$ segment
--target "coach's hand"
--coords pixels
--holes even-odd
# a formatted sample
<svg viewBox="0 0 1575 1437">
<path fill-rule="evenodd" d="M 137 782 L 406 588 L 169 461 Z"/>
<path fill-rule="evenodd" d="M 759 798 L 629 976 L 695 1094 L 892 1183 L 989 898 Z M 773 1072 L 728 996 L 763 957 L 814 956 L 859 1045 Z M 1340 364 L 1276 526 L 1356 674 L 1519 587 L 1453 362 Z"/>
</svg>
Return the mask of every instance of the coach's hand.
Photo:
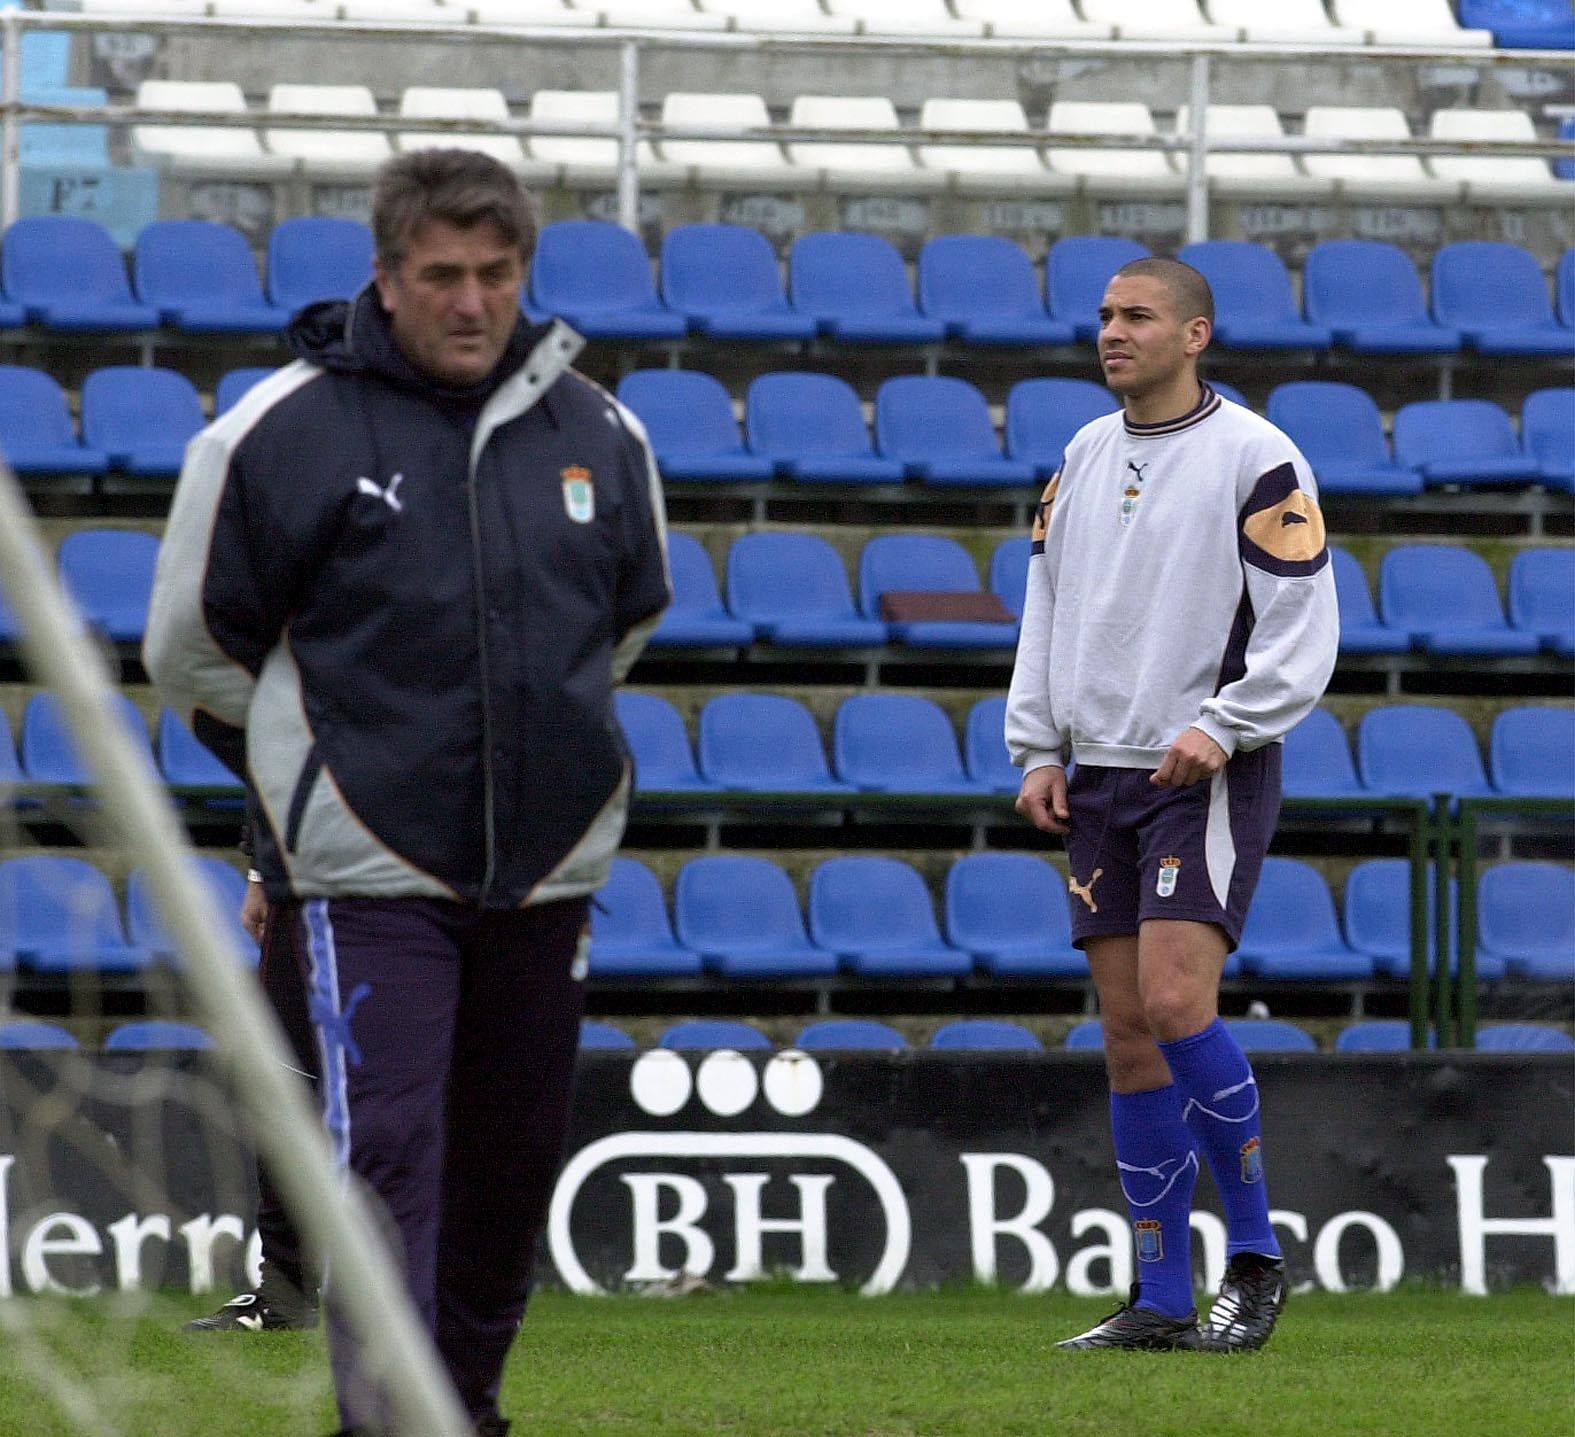
<svg viewBox="0 0 1575 1437">
<path fill-rule="evenodd" d="M 259 945 L 262 941 L 267 911 L 267 901 L 261 881 L 248 881 L 239 916 L 243 928 Z"/>
<path fill-rule="evenodd" d="M 1229 756 L 1211 737 L 1196 728 L 1188 728 L 1175 740 L 1157 770 L 1151 775 L 1150 782 L 1157 786 L 1183 787 L 1210 777 L 1225 765 Z"/>
<path fill-rule="evenodd" d="M 1039 829 L 1051 834 L 1066 834 L 1069 817 L 1065 768 L 1057 765 L 1047 765 L 1033 770 L 1024 776 L 1014 809 Z"/>
</svg>

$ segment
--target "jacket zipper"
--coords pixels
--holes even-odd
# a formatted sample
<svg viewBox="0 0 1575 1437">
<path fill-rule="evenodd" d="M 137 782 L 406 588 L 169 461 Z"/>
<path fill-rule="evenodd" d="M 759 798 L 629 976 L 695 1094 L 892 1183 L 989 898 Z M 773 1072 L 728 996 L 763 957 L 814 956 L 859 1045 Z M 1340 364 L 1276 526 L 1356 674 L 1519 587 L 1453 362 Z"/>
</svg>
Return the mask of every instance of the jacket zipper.
<svg viewBox="0 0 1575 1437">
<path fill-rule="evenodd" d="M 493 718 L 490 688 L 490 667 L 487 625 L 486 581 L 481 542 L 477 485 L 478 455 L 473 455 L 467 472 L 467 505 L 475 581 L 474 585 L 478 634 L 478 655 L 481 672 L 482 738 L 485 864 L 477 905 L 485 908 L 495 877 L 496 861 L 495 806 L 495 775 L 493 763 Z"/>
</svg>

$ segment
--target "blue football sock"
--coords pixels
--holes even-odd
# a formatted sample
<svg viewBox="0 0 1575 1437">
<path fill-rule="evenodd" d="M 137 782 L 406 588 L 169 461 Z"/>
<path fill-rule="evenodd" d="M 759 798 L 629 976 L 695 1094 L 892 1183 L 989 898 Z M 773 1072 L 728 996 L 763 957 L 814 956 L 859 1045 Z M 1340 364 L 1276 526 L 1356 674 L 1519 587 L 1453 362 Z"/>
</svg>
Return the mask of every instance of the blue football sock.
<svg viewBox="0 0 1575 1437">
<path fill-rule="evenodd" d="M 1140 1293 L 1137 1305 L 1177 1318 L 1194 1310 L 1190 1241 L 1190 1216 L 1198 1163 L 1191 1136 L 1182 1120 L 1180 1095 L 1174 1084 L 1158 1089 L 1129 1094 L 1111 1093 L 1111 1125 L 1120 1178 L 1133 1223 Z"/>
<path fill-rule="evenodd" d="M 1186 1038 L 1159 1044 L 1182 1098 L 1183 1117 L 1206 1159 L 1219 1190 L 1226 1215 L 1228 1256 L 1247 1251 L 1277 1257 L 1281 1252 L 1270 1222 L 1263 1161 L 1258 1088 L 1248 1059 L 1223 1022 L 1216 1018 L 1207 1029 Z"/>
</svg>

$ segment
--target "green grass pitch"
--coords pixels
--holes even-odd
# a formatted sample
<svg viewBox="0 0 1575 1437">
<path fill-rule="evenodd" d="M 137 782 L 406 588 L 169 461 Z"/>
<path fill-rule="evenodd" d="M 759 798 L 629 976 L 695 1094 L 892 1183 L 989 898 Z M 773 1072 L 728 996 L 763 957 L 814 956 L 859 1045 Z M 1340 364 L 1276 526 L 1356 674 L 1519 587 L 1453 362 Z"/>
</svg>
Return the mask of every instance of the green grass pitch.
<svg viewBox="0 0 1575 1437">
<path fill-rule="evenodd" d="M 671 1300 L 538 1295 L 507 1374 L 503 1407 L 521 1437 L 576 1437 L 581 1434 L 735 1437 L 1209 1437 L 1568 1437 L 1575 1428 L 1575 1303 L 1530 1290 L 1479 1298 L 1415 1289 L 1387 1295 L 1311 1295 L 1294 1299 L 1271 1348 L 1255 1356 L 1057 1352 L 1054 1341 L 1098 1319 L 1110 1306 L 1057 1294 L 1030 1297 L 985 1289 L 865 1299 L 840 1291 L 769 1287 Z M 320 1334 L 183 1336 L 178 1323 L 212 1305 L 188 1298 L 152 1301 L 20 1302 L 0 1306 L 0 1433 L 31 1437 L 319 1437 L 335 1426 Z"/>
</svg>

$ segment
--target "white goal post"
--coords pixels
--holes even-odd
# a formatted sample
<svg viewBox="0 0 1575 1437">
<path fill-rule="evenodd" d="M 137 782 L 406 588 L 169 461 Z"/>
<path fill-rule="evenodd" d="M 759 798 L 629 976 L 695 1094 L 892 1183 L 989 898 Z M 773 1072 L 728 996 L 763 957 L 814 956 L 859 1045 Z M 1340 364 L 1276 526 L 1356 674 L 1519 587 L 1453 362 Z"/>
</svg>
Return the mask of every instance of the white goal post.
<svg viewBox="0 0 1575 1437">
<path fill-rule="evenodd" d="M 179 971 L 197 1017 L 216 1042 L 216 1056 L 232 1080 L 233 1093 L 294 1221 L 331 1270 L 334 1302 L 356 1335 L 371 1377 L 388 1391 L 399 1437 L 469 1437 L 471 1427 L 411 1306 L 366 1197 L 334 1170 L 328 1142 L 302 1084 L 289 1072 L 294 1062 L 260 988 L 231 945 L 211 895 L 191 876 L 192 851 L 156 776 L 124 736 L 111 707 L 112 689 L 101 658 L 88 641 L 52 573 L 29 505 L 10 467 L 0 460 L 0 581 L 21 629 L 23 647 L 33 674 L 58 694 L 76 744 L 97 779 L 103 810 L 120 843 L 139 855 L 160 914 L 184 958 Z"/>
</svg>

